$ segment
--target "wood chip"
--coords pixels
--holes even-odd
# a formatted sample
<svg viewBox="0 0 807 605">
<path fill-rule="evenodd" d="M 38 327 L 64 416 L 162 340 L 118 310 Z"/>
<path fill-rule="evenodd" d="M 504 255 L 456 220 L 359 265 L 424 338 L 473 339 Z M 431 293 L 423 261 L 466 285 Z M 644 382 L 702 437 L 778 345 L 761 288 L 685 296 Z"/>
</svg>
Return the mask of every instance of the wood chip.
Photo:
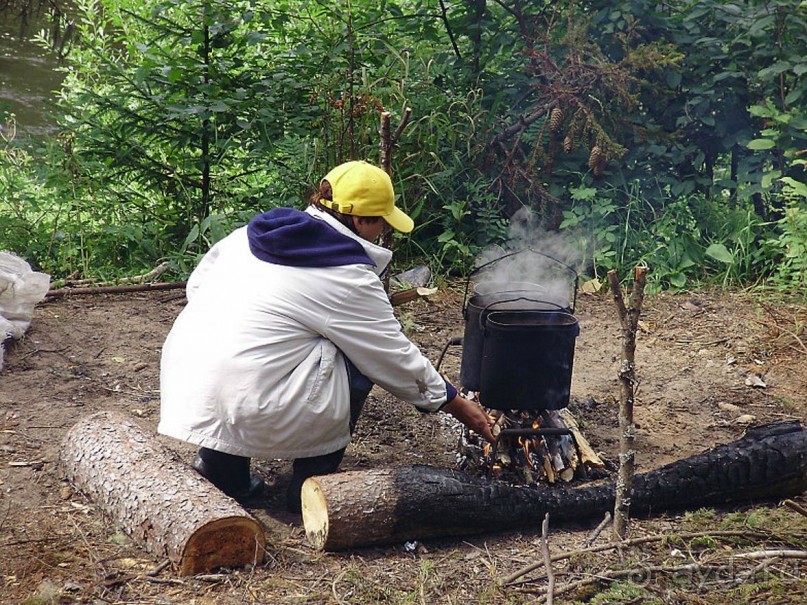
<svg viewBox="0 0 807 605">
<path fill-rule="evenodd" d="M 758 374 L 748 374 L 745 379 L 745 385 L 758 388 L 766 388 L 767 385 Z"/>
</svg>

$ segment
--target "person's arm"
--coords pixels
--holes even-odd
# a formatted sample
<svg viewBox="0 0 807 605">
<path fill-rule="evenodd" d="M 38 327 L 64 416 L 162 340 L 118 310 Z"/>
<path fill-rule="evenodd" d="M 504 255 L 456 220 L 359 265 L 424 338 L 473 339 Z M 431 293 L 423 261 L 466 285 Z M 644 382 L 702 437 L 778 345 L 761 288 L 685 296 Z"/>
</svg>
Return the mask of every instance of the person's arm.
<svg viewBox="0 0 807 605">
<path fill-rule="evenodd" d="M 423 412 L 436 412 L 456 395 L 456 389 L 447 386 L 446 382 L 415 344 L 403 334 L 381 283 L 375 275 L 358 275 L 345 298 L 328 301 L 323 313 L 318 315 L 326 321 L 314 329 L 330 341 L 372 382 L 399 398 L 411 403 Z M 327 290 L 323 295 L 323 299 L 327 298 Z"/>
<path fill-rule="evenodd" d="M 489 441 L 494 439 L 491 432 L 492 421 L 479 404 L 456 394 L 457 390 L 438 373 L 432 364 L 412 342 L 403 334 L 380 282 L 375 278 L 354 289 L 349 299 L 334 307 L 339 312 L 332 312 L 325 335 L 372 381 L 396 396 L 412 403 L 425 412 L 443 411 L 452 415 L 469 428 Z"/>
<path fill-rule="evenodd" d="M 481 406 L 474 402 L 459 395 L 457 395 L 454 399 L 443 407 L 442 411 L 449 413 L 471 430 L 480 435 L 488 441 L 492 443 L 495 439 L 491 431 L 493 423 L 492 419 L 485 413 Z"/>
</svg>

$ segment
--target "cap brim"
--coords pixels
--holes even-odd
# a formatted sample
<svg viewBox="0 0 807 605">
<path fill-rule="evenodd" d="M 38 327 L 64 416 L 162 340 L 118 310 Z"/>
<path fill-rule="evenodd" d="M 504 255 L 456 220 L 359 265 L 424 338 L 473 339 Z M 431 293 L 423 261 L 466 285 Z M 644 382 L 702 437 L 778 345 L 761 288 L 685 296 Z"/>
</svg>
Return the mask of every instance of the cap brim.
<svg viewBox="0 0 807 605">
<path fill-rule="evenodd" d="M 414 227 L 414 221 L 408 215 L 398 208 L 394 207 L 393 212 L 383 217 L 386 222 L 394 229 L 405 234 L 411 232 Z"/>
</svg>

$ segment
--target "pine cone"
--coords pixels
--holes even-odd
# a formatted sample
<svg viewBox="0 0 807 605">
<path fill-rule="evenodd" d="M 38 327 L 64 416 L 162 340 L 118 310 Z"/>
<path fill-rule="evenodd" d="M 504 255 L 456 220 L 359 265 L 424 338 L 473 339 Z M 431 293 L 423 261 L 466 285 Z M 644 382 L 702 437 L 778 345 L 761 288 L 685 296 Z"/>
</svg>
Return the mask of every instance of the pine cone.
<svg viewBox="0 0 807 605">
<path fill-rule="evenodd" d="M 606 165 L 606 155 L 599 145 L 595 145 L 591 151 L 588 163 L 589 168 L 592 169 L 595 176 L 599 176 L 603 171 Z"/>
<path fill-rule="evenodd" d="M 552 132 L 558 132 L 562 125 L 564 119 L 564 115 L 563 111 L 558 106 L 552 109 L 550 116 L 550 128 Z"/>
<path fill-rule="evenodd" d="M 574 142 L 573 138 L 568 134 L 563 141 L 563 151 L 566 153 L 570 153 L 574 148 Z"/>
</svg>

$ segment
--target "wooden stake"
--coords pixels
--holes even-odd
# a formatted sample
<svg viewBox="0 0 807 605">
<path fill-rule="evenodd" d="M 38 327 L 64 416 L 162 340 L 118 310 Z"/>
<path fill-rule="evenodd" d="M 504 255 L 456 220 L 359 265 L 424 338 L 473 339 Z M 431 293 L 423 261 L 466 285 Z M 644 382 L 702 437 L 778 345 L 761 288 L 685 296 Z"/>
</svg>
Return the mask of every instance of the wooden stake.
<svg viewBox="0 0 807 605">
<path fill-rule="evenodd" d="M 549 549 L 548 540 L 548 535 L 549 513 L 547 512 L 544 517 L 542 525 L 542 552 L 548 580 L 546 601 L 548 605 L 553 605 L 554 601 L 554 592 L 555 580 L 552 568 L 552 561 Z"/>
<path fill-rule="evenodd" d="M 619 468 L 616 486 L 616 496 L 613 528 L 615 537 L 621 540 L 626 538 L 631 500 L 630 496 L 635 468 L 635 454 L 634 445 L 636 428 L 633 418 L 635 375 L 635 357 L 636 335 L 642 304 L 647 271 L 647 267 L 635 267 L 634 272 L 634 283 L 630 298 L 630 307 L 626 309 L 616 270 L 608 271 L 608 279 L 622 329 L 622 360 L 619 373 L 620 386 L 620 407 L 619 411 L 620 441 Z"/>
</svg>

